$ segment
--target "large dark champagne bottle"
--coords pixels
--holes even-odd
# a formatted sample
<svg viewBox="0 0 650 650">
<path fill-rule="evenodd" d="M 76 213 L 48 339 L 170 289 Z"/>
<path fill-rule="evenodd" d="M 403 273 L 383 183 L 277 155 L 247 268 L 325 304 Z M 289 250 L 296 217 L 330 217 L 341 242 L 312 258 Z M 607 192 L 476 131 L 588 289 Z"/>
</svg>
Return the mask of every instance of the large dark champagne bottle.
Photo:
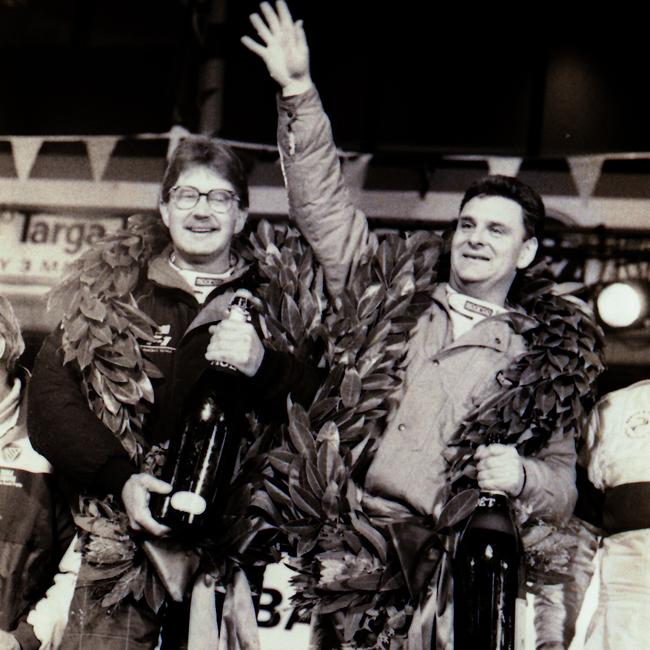
<svg viewBox="0 0 650 650">
<path fill-rule="evenodd" d="M 503 492 L 481 491 L 478 504 L 468 521 L 458 541 L 453 559 L 454 650 L 515 650 L 515 612 L 520 580 L 520 542 L 508 497 Z"/>
<path fill-rule="evenodd" d="M 224 506 L 224 494 L 232 478 L 245 422 L 240 397 L 244 390 L 241 374 L 232 366 L 222 363 L 213 363 L 200 376 L 182 407 L 182 433 L 175 437 L 170 445 L 161 478 L 173 486 L 169 495 L 152 495 L 151 513 L 160 522 L 171 527 L 174 534 L 189 536 L 205 531 L 207 525 L 214 524 Z M 229 306 L 228 320 L 250 321 L 250 292 L 240 289 L 235 294 Z"/>
</svg>

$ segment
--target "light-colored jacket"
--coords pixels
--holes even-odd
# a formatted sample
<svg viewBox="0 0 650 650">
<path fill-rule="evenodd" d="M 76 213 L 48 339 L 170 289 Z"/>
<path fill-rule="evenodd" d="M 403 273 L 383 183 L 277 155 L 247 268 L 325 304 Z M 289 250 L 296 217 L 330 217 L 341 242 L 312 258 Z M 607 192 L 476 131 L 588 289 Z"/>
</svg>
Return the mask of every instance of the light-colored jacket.
<svg viewBox="0 0 650 650">
<path fill-rule="evenodd" d="M 599 402 L 591 415 L 585 436 L 585 444 L 581 453 L 582 464 L 588 469 L 590 479 L 596 488 L 603 490 L 627 483 L 650 482 L 650 380 L 644 380 L 605 395 Z"/>
<path fill-rule="evenodd" d="M 569 647 L 582 606 L 585 611 L 580 615 L 590 622 L 586 627 L 586 637 L 574 640 L 573 646 L 587 649 L 620 648 L 639 650 L 650 647 L 650 629 L 646 624 L 646 617 L 650 609 L 650 527 L 609 534 L 582 521 L 576 520 L 578 546 L 572 553 L 569 567 L 573 580 L 546 590 L 540 604 L 536 603 L 536 626 L 538 638 Z M 604 395 L 591 412 L 580 455 L 580 464 L 588 469 L 590 479 L 595 487 L 603 491 L 625 484 L 650 483 L 650 380 L 644 380 Z M 599 579 L 590 588 L 591 599 L 584 599 L 594 572 Z"/>
<path fill-rule="evenodd" d="M 421 316 L 409 344 L 404 382 L 367 478 L 366 487 L 375 494 L 402 502 L 422 513 L 438 513 L 448 494 L 446 466 L 443 454 L 462 421 L 472 410 L 483 407 L 500 389 L 498 373 L 525 351 L 524 339 L 512 330 L 508 314 L 485 319 L 464 335 L 454 341 L 445 290 L 440 284 L 435 291 L 431 307 Z M 343 178 L 328 119 L 324 112 L 317 91 L 313 89 L 301 95 L 279 99 L 278 139 L 289 196 L 290 214 L 311 245 L 324 269 L 330 293 L 336 295 L 344 288 L 347 277 L 374 243 L 365 215 L 353 205 Z M 557 520 L 569 518 L 575 503 L 575 447 L 572 435 L 554 436 L 536 456 L 523 459 L 527 477 L 523 493 L 519 497 L 534 514 Z"/>
</svg>

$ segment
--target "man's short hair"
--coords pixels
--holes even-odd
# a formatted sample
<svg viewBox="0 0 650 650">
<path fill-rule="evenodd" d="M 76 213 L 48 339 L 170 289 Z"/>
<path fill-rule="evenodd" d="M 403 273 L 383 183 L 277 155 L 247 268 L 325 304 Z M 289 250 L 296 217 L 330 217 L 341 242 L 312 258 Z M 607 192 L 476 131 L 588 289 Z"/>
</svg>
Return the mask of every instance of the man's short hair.
<svg viewBox="0 0 650 650">
<path fill-rule="evenodd" d="M 474 182 L 467 188 L 460 205 L 460 212 L 466 203 L 478 196 L 498 196 L 515 201 L 522 207 L 525 232 L 527 238 L 540 235 L 542 230 L 545 217 L 545 209 L 544 204 L 539 194 L 528 185 L 513 177 L 501 175 L 488 175 Z"/>
<path fill-rule="evenodd" d="M 11 304 L 5 297 L 0 296 L 0 336 L 5 340 L 5 348 L 1 360 L 5 365 L 9 374 L 13 374 L 16 368 L 18 360 L 24 351 L 25 345 L 22 335 L 21 329 Z"/>
<path fill-rule="evenodd" d="M 248 209 L 249 201 L 247 173 L 241 160 L 231 147 L 216 142 L 206 137 L 194 137 L 182 140 L 173 152 L 166 169 L 161 186 L 161 200 L 166 204 L 169 200 L 169 194 L 182 172 L 195 167 L 204 167 L 212 171 L 231 183 L 239 199 L 239 205 L 241 209 Z"/>
</svg>

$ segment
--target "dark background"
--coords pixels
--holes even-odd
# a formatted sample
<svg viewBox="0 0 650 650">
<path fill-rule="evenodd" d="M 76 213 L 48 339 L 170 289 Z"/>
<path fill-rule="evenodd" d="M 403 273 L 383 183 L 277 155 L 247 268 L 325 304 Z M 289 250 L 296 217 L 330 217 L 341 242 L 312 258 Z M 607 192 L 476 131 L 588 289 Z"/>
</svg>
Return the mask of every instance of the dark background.
<svg viewBox="0 0 650 650">
<path fill-rule="evenodd" d="M 472 4 L 445 5 L 418 1 L 385 3 L 348 0 L 296 0 L 290 3 L 295 17 L 303 17 L 311 47 L 313 74 L 333 121 L 339 144 L 349 149 L 391 154 L 428 153 L 484 153 L 550 157 L 602 151 L 650 151 L 647 38 L 641 32 L 646 18 L 615 6 L 606 11 L 586 6 L 580 15 L 571 14 L 568 6 L 492 3 L 477 10 Z M 223 57 L 226 70 L 222 127 L 218 136 L 272 144 L 274 137 L 274 84 L 268 80 L 261 63 L 238 42 L 242 33 L 254 34 L 247 17 L 259 4 L 248 0 L 228 0 L 226 24 L 203 30 L 210 2 L 198 0 L 5 0 L 0 2 L 0 71 L 4 90 L 0 104 L 0 134 L 120 134 L 167 131 L 176 122 L 196 131 L 198 126 L 197 72 L 203 59 L 215 55 Z"/>
</svg>

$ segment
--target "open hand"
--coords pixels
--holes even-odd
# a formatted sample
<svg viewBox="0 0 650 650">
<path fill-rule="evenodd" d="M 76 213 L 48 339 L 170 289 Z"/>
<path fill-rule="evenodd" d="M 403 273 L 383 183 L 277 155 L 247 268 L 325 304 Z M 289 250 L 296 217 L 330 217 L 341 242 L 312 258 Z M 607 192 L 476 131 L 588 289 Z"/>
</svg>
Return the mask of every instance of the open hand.
<svg viewBox="0 0 650 650">
<path fill-rule="evenodd" d="M 262 2 L 259 7 L 264 19 L 257 13 L 250 15 L 250 21 L 264 45 L 247 36 L 241 37 L 242 44 L 261 58 L 266 65 L 270 75 L 281 87 L 283 96 L 302 94 L 312 86 L 309 68 L 309 51 L 301 20 L 294 21 L 284 0 L 278 0 L 275 11 L 269 2 Z"/>
</svg>

